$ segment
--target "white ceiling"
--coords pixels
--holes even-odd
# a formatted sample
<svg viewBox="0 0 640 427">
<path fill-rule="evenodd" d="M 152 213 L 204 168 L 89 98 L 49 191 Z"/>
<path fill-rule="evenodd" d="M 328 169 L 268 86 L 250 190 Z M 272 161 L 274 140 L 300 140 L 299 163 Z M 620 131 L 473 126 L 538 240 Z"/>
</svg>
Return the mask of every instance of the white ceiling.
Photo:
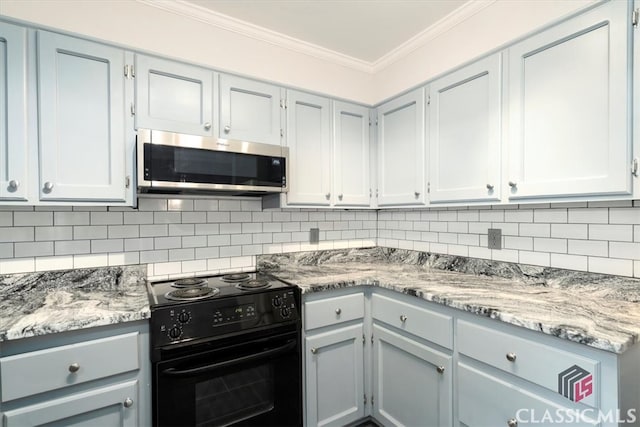
<svg viewBox="0 0 640 427">
<path fill-rule="evenodd" d="M 189 0 L 181 2 L 190 4 L 249 23 L 303 42 L 318 46 L 372 65 L 409 40 L 422 33 L 465 4 L 468 0 Z"/>
</svg>

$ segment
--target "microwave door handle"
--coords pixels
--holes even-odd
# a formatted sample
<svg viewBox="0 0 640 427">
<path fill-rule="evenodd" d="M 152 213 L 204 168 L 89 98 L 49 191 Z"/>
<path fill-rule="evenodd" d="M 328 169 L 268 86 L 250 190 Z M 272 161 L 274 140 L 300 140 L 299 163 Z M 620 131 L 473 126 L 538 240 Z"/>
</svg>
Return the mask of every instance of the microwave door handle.
<svg viewBox="0 0 640 427">
<path fill-rule="evenodd" d="M 296 340 L 289 340 L 287 343 L 279 347 L 260 352 L 260 353 L 248 355 L 225 361 L 199 367 L 181 370 L 170 368 L 163 370 L 161 374 L 172 376 L 185 376 L 194 375 L 230 367 L 242 363 L 255 361 L 276 356 L 294 349 L 296 345 Z"/>
</svg>

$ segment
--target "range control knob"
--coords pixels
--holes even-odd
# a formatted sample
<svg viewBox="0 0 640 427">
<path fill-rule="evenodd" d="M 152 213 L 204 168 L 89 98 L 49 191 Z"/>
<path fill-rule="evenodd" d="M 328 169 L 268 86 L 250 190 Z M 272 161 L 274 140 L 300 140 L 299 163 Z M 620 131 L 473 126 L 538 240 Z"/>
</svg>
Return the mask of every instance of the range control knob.
<svg viewBox="0 0 640 427">
<path fill-rule="evenodd" d="M 182 323 L 187 323 L 191 320 L 191 316 L 189 312 L 182 312 L 178 314 L 178 320 Z"/>
<path fill-rule="evenodd" d="M 291 310 L 286 306 L 281 309 L 281 316 L 284 318 L 288 318 L 290 316 L 291 312 Z"/>
<path fill-rule="evenodd" d="M 182 336 L 182 331 L 180 327 L 174 326 L 168 330 L 168 337 L 174 340 L 180 338 L 181 334 Z"/>
<path fill-rule="evenodd" d="M 275 296 L 272 301 L 274 306 L 277 307 L 281 306 L 282 304 L 282 298 L 279 296 Z"/>
</svg>

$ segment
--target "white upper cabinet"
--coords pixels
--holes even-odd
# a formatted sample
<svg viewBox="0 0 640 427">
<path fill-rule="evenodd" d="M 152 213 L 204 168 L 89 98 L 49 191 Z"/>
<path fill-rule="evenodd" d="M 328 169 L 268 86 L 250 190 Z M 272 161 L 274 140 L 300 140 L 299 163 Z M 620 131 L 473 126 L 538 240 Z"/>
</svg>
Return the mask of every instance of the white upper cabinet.
<svg viewBox="0 0 640 427">
<path fill-rule="evenodd" d="M 125 128 L 125 79 L 124 74 L 125 52 L 120 49 L 84 40 L 43 31 L 37 32 L 39 126 L 40 199 L 48 201 L 98 201 L 107 204 L 111 202 L 131 202 L 132 193 L 126 186 L 132 171 L 127 169 L 126 153 L 131 137 Z"/>
<path fill-rule="evenodd" d="M 331 168 L 330 99 L 292 90 L 287 90 L 287 144 L 289 148 L 289 191 L 286 196 L 288 205 L 305 205 L 326 206 L 330 205 L 331 197 Z"/>
<path fill-rule="evenodd" d="M 21 27 L 5 23 L 0 23 L 0 200 L 6 200 L 27 201 L 27 118 L 26 114 L 27 104 L 27 74 L 26 29 Z"/>
<path fill-rule="evenodd" d="M 221 138 L 255 142 L 277 145 L 281 145 L 281 88 L 270 84 L 229 75 L 220 74 L 219 134 Z"/>
<path fill-rule="evenodd" d="M 611 1 L 523 41 L 509 48 L 510 156 L 509 175 L 505 179 L 509 184 L 510 198 L 543 198 L 569 196 L 619 195 L 629 194 L 631 189 L 630 158 L 630 114 L 628 101 L 630 96 L 629 13 L 630 1 Z"/>
<path fill-rule="evenodd" d="M 430 132 L 429 144 L 430 202 L 487 201 L 500 200 L 501 100 L 501 54 L 495 54 L 438 79 L 430 84 L 429 128 Z"/>
<path fill-rule="evenodd" d="M 213 136 L 213 108 L 214 72 L 200 67 L 143 55 L 136 55 L 136 129 L 144 128 L 196 135 L 207 136 Z"/>
<path fill-rule="evenodd" d="M 377 200 L 378 206 L 423 205 L 425 201 L 425 116 L 424 112 L 425 102 L 425 88 L 420 88 L 383 104 L 378 109 L 378 175 Z"/>
<path fill-rule="evenodd" d="M 333 101 L 334 130 L 333 149 L 333 205 L 338 206 L 370 206 L 371 197 L 370 174 L 369 131 L 370 127 L 369 116 L 369 109 L 361 106 L 337 101 Z"/>
</svg>

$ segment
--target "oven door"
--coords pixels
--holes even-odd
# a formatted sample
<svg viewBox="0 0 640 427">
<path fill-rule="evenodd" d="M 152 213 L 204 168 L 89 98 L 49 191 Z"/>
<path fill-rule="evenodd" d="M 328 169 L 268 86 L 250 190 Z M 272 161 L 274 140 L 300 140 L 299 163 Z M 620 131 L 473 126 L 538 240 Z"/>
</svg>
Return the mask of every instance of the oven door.
<svg viewBox="0 0 640 427">
<path fill-rule="evenodd" d="M 301 368 L 299 332 L 293 332 L 271 336 L 264 336 L 247 341 L 244 334 L 237 336 L 234 340 L 205 345 L 205 352 L 202 347 L 194 347 L 191 354 L 156 363 L 154 371 L 154 425 L 161 426 L 297 426 L 302 424 Z"/>
</svg>

